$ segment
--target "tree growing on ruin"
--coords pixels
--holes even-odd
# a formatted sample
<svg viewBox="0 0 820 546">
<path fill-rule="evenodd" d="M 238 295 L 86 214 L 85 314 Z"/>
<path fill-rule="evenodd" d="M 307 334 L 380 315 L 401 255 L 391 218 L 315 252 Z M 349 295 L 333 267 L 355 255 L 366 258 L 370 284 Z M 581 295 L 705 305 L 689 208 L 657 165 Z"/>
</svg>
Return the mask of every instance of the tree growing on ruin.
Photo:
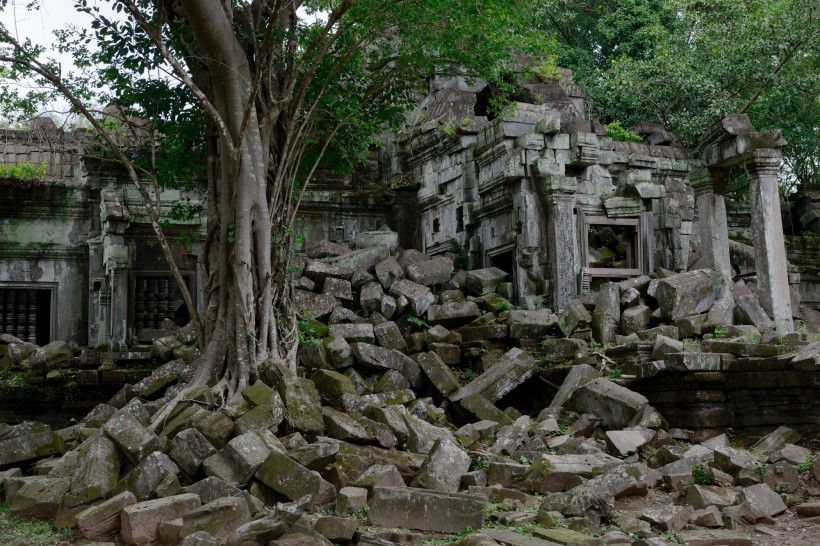
<svg viewBox="0 0 820 546">
<path fill-rule="evenodd" d="M 322 160 L 336 168 L 353 165 L 379 132 L 396 127 L 429 78 L 450 74 L 499 78 L 511 51 L 527 52 L 542 45 L 527 28 L 528 0 L 108 0 L 117 16 L 107 17 L 88 1 L 76 0 L 75 7 L 93 18 L 91 29 L 68 29 L 61 34 L 61 47 L 74 53 L 79 72 L 65 73 L 40 48 L 1 27 L 3 75 L 9 80 L 33 77 L 41 90 L 37 96 L 16 97 L 6 92 L 6 102 L 31 109 L 37 101 L 56 93 L 64 97 L 123 166 L 142 196 L 147 213 L 190 310 L 203 354 L 196 377 L 153 417 L 158 424 L 191 389 L 211 383 L 227 403 L 256 378 L 261 366 L 276 361 L 295 367 L 296 326 L 287 279 L 294 221 L 302 193 Z M 203 243 L 204 297 L 206 311 L 200 317 L 173 260 L 172 248 L 162 229 L 164 214 L 156 197 L 162 185 L 179 182 L 200 169 L 207 186 L 207 237 Z M 121 123 L 139 117 L 139 128 L 112 126 L 94 111 L 94 91 L 107 90 Z M 117 135 L 133 131 L 153 137 L 135 150 L 120 146 Z"/>
</svg>

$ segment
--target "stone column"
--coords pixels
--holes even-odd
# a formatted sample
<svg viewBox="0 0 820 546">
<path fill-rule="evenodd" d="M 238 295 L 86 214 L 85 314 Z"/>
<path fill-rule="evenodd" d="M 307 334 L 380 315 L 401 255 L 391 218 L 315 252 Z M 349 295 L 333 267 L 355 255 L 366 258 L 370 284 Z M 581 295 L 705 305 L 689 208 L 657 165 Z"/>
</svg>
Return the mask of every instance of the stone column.
<svg viewBox="0 0 820 546">
<path fill-rule="evenodd" d="M 780 209 L 777 176 L 781 161 L 781 152 L 777 149 L 759 149 L 752 152 L 746 164 L 750 177 L 749 194 L 755 257 L 760 303 L 776 324 L 780 333 L 790 333 L 794 330 L 788 282 L 787 264 Z"/>
<path fill-rule="evenodd" d="M 573 177 L 552 175 L 543 177 L 543 185 L 548 210 L 547 227 L 547 248 L 550 264 L 553 307 L 555 312 L 561 311 L 568 302 L 578 294 L 578 254 L 577 233 L 574 215 L 575 192 L 577 187 L 577 180 Z"/>
<path fill-rule="evenodd" d="M 701 258 L 704 266 L 719 271 L 727 281 L 727 286 L 731 286 L 732 274 L 729 247 L 727 218 L 724 195 L 727 179 L 725 170 L 704 168 L 690 174 L 690 182 L 696 194 L 700 240 Z"/>
</svg>

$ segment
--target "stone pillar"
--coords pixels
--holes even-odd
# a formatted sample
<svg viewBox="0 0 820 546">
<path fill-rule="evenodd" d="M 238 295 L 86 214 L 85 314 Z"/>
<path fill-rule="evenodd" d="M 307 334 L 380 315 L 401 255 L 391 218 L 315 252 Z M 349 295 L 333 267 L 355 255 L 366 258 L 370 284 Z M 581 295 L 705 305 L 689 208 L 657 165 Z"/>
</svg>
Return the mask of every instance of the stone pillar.
<svg viewBox="0 0 820 546">
<path fill-rule="evenodd" d="M 759 290 L 758 295 L 761 304 L 776 324 L 780 333 L 790 333 L 794 330 L 788 281 L 787 262 L 780 210 L 777 176 L 781 162 L 781 152 L 777 149 L 758 149 L 752 151 L 746 165 L 750 176 L 749 193 L 756 267 Z"/>
<path fill-rule="evenodd" d="M 543 185 L 548 210 L 547 227 L 547 250 L 550 262 L 551 282 L 554 312 L 560 312 L 569 301 L 578 294 L 578 255 L 577 232 L 574 214 L 575 193 L 577 186 L 577 179 L 558 175 L 543 177 Z"/>
<path fill-rule="evenodd" d="M 732 274 L 729 247 L 727 218 L 724 195 L 727 179 L 725 170 L 704 168 L 690 174 L 690 182 L 696 193 L 700 242 L 701 258 L 704 266 L 719 271 L 727 281 L 727 286 L 731 286 Z"/>
</svg>

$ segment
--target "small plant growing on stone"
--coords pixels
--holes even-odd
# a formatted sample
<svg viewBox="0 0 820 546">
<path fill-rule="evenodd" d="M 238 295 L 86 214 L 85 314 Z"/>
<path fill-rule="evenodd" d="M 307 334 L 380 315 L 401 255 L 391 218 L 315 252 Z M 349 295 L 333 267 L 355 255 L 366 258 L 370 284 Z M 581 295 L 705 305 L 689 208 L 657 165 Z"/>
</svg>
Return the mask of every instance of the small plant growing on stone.
<svg viewBox="0 0 820 546">
<path fill-rule="evenodd" d="M 712 485 L 715 481 L 715 476 L 713 471 L 708 466 L 701 463 L 696 463 L 692 469 L 692 474 L 696 484 L 703 485 Z"/>
<path fill-rule="evenodd" d="M 676 544 L 680 544 L 682 543 L 680 538 L 674 530 L 669 530 L 671 531 L 668 531 L 663 535 L 665 540 L 668 542 Z"/>
<path fill-rule="evenodd" d="M 613 368 L 607 371 L 606 377 L 608 380 L 612 380 L 619 379 L 622 375 L 623 371 L 619 368 Z"/>
<path fill-rule="evenodd" d="M 533 463 L 532 462 L 527 456 L 523 455 L 521 455 L 518 459 L 518 464 L 530 465 Z"/>
<path fill-rule="evenodd" d="M 619 121 L 615 120 L 605 126 L 609 137 L 616 141 L 627 142 L 643 142 L 643 137 L 634 132 L 623 127 Z"/>
<path fill-rule="evenodd" d="M 804 461 L 799 464 L 795 466 L 795 470 L 799 473 L 809 472 L 814 461 L 819 454 L 813 453 L 807 457 Z"/>
<path fill-rule="evenodd" d="M 408 323 L 422 329 L 428 330 L 433 327 L 428 323 L 422 319 L 412 314 L 410 314 L 407 318 Z"/>
<path fill-rule="evenodd" d="M 757 466 L 756 470 L 759 476 L 762 478 L 765 473 L 771 465 L 767 463 L 762 463 Z"/>
</svg>

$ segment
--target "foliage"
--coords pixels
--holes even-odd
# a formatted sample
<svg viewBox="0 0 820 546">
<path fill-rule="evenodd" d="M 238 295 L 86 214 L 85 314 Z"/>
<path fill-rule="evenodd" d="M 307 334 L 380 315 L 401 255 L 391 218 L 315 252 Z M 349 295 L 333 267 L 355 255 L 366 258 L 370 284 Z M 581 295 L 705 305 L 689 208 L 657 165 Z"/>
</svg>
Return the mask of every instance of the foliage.
<svg viewBox="0 0 820 546">
<path fill-rule="evenodd" d="M 612 368 L 607 371 L 606 373 L 606 377 L 608 380 L 612 380 L 619 379 L 622 375 L 623 373 L 621 369 L 616 367 L 617 368 Z"/>
<path fill-rule="evenodd" d="M 30 162 L 25 161 L 9 165 L 0 165 L 0 178 L 12 178 L 22 180 L 41 180 L 45 178 L 47 165 L 44 161 L 37 166 Z"/>
<path fill-rule="evenodd" d="M 820 183 L 820 31 L 820 11 L 816 0 L 623 0 L 614 3 L 604 0 L 543 0 L 538 23 L 558 41 L 558 64 L 573 69 L 575 80 L 584 86 L 593 114 L 605 121 L 620 120 L 627 126 L 644 121 L 662 124 L 666 129 L 681 135 L 687 145 L 695 146 L 707 127 L 725 114 L 747 112 L 758 130 L 780 127 L 790 144 L 784 151 L 785 168 L 781 173 L 782 183 L 791 188 L 798 183 Z"/>
<path fill-rule="evenodd" d="M 636 133 L 623 127 L 619 121 L 616 120 L 609 123 L 605 126 L 609 137 L 616 141 L 625 142 L 634 142 L 638 143 L 643 141 L 642 137 Z"/>
<path fill-rule="evenodd" d="M 712 485 L 716 479 L 713 471 L 708 466 L 701 463 L 696 463 L 692 468 L 692 474 L 696 484 L 703 485 Z"/>
<path fill-rule="evenodd" d="M 297 322 L 298 335 L 299 343 L 311 347 L 316 346 L 321 339 L 327 336 L 329 328 L 328 326 L 317 321 L 303 321 L 301 320 Z"/>
<path fill-rule="evenodd" d="M 468 269 L 469 265 L 469 253 L 464 247 L 460 245 L 456 239 L 451 238 L 449 242 L 449 250 L 454 256 L 454 267 L 457 269 Z"/>
<path fill-rule="evenodd" d="M 412 325 L 420 329 L 428 330 L 433 327 L 428 323 L 422 319 L 412 314 L 407 316 L 407 322 Z"/>
<path fill-rule="evenodd" d="M 795 468 L 797 472 L 801 473 L 810 472 L 812 465 L 818 454 L 813 453 L 804 460 L 804 461 L 797 465 Z"/>
</svg>

